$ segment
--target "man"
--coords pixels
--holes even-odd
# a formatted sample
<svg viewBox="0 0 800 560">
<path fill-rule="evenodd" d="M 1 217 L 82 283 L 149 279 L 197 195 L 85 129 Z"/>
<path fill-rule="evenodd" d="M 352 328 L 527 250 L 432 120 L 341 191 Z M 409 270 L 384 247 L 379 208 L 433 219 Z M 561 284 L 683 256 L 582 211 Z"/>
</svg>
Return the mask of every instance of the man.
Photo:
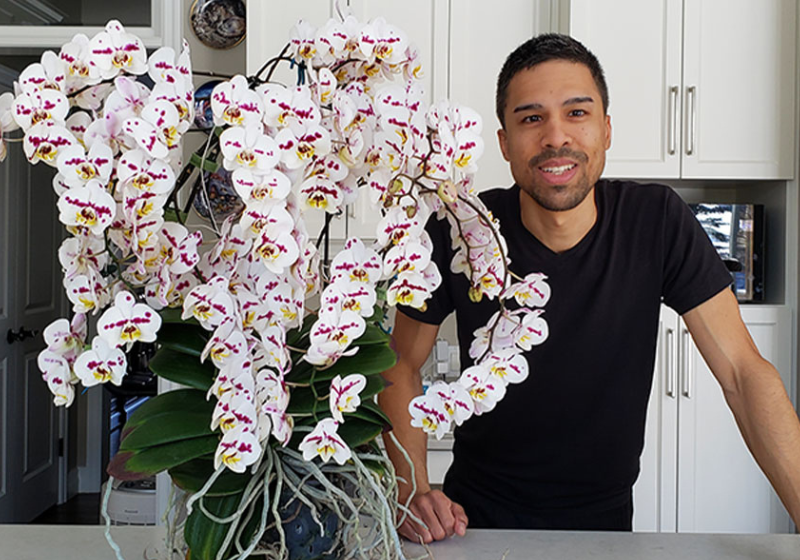
<svg viewBox="0 0 800 560">
<path fill-rule="evenodd" d="M 720 385 L 748 445 L 797 524 L 800 520 L 800 425 L 776 370 L 759 355 L 740 317 L 728 274 L 691 212 L 669 187 L 599 180 L 611 139 L 607 90 L 599 63 L 579 42 L 561 35 L 543 35 L 526 42 L 509 56 L 499 76 L 497 89 L 498 139 L 516 183 L 511 189 L 485 192 L 482 199 L 500 222 L 514 270 L 520 277 L 536 271 L 546 273 L 553 292 L 544 312 L 549 324 L 550 338 L 527 354 L 531 373 L 525 382 L 513 386 L 493 411 L 472 418 L 455 431 L 454 459 L 442 492 L 429 489 L 426 468 L 426 434 L 410 425 L 408 402 L 422 391 L 419 372 L 434 343 L 440 322 L 452 311 L 456 311 L 463 369 L 471 363 L 467 351 L 475 328 L 482 326 L 498 307 L 494 301 L 469 302 L 464 275 L 447 274 L 451 253 L 446 226 L 432 221 L 429 227 L 436 248 L 434 255 L 445 278 L 424 312 L 399 308 L 393 334 L 399 361 L 386 375 L 391 384 L 381 395 L 380 403 L 393 422 L 395 433 L 415 464 L 416 489 L 410 509 L 426 526 L 407 519 L 399 531 L 408 538 L 427 542 L 466 532 L 466 527 L 595 530 L 631 530 L 632 486 L 637 477 L 656 346 L 659 310 L 662 301 L 680 313 Z M 410 481 L 411 471 L 401 454 L 387 439 L 387 447 L 400 476 Z M 401 486 L 401 500 L 411 495 L 411 483 Z"/>
</svg>

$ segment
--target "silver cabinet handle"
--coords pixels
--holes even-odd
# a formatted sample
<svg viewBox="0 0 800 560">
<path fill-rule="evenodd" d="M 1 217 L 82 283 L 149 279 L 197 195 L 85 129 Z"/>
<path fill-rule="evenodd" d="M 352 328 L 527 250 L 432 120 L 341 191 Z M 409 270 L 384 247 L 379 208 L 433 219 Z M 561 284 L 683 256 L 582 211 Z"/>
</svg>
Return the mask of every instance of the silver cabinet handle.
<svg viewBox="0 0 800 560">
<path fill-rule="evenodd" d="M 681 346 L 680 350 L 682 367 L 681 370 L 681 383 L 683 396 L 687 398 L 692 398 L 693 371 L 692 364 L 693 362 L 691 354 L 691 340 L 689 330 L 684 328 L 681 333 Z"/>
<path fill-rule="evenodd" d="M 696 86 L 691 86 L 687 88 L 687 114 L 688 124 L 686 132 L 687 147 L 686 148 L 686 155 L 690 156 L 694 153 L 696 133 Z"/>
<path fill-rule="evenodd" d="M 670 89 L 670 94 L 669 113 L 668 118 L 670 119 L 668 139 L 668 151 L 669 155 L 675 155 L 677 148 L 677 141 L 676 141 L 678 126 L 677 102 L 679 90 L 678 86 L 672 86 Z"/>
<path fill-rule="evenodd" d="M 676 379 L 675 370 L 674 347 L 674 331 L 672 328 L 668 328 L 666 332 L 666 354 L 664 362 L 666 375 L 666 395 L 672 398 L 676 398 Z"/>
</svg>

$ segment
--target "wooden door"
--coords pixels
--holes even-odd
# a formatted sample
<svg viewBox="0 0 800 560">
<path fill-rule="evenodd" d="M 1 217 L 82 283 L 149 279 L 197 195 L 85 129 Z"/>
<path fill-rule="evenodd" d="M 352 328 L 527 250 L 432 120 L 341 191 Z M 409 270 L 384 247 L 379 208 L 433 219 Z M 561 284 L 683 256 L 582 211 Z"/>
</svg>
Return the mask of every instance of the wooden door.
<svg viewBox="0 0 800 560">
<path fill-rule="evenodd" d="M 686 108 L 684 112 L 683 177 L 694 179 L 712 178 L 739 179 L 791 179 L 794 174 L 795 147 L 796 47 L 796 18 L 797 2 L 793 0 L 687 0 L 685 4 L 684 27 L 684 45 L 683 96 Z"/>
<path fill-rule="evenodd" d="M 61 270 L 56 258 L 63 228 L 57 218 L 56 200 L 51 184 L 54 171 L 41 164 L 33 167 L 26 161 L 20 142 L 9 145 L 7 160 L 0 165 L 0 522 L 28 522 L 57 502 L 59 487 L 59 459 L 58 455 L 59 411 L 52 405 L 52 398 L 37 366 L 37 354 L 45 346 L 41 334 L 46 326 L 62 314 Z M 10 329 L 17 333 L 23 328 L 40 333 L 36 337 L 10 343 L 6 338 Z M 11 83 L 1 83 L 0 91 L 9 91 Z"/>
<path fill-rule="evenodd" d="M 681 30 L 682 0 L 572 0 L 570 4 L 570 34 L 579 40 L 597 56 L 605 73 L 610 98 L 609 111 L 612 127 L 612 140 L 603 176 L 611 178 L 678 178 L 680 174 L 681 59 L 682 55 Z"/>
</svg>

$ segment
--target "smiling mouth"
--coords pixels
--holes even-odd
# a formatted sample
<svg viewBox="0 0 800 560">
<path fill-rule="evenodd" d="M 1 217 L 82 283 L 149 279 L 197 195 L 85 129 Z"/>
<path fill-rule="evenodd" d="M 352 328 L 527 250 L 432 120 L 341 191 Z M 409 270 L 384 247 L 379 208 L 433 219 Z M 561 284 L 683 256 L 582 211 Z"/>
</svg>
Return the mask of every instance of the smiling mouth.
<svg viewBox="0 0 800 560">
<path fill-rule="evenodd" d="M 561 175 L 568 172 L 577 167 L 577 163 L 570 164 L 552 167 L 539 167 L 543 172 L 556 175 Z"/>
</svg>

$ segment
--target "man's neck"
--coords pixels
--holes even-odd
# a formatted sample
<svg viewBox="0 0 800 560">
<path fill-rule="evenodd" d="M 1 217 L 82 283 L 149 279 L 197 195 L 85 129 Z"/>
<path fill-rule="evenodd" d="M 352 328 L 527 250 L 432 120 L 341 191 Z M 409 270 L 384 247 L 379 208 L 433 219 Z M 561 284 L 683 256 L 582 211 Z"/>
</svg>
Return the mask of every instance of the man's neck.
<svg viewBox="0 0 800 560">
<path fill-rule="evenodd" d="M 543 244 L 555 253 L 562 253 L 577 245 L 593 227 L 597 219 L 597 210 L 595 200 L 595 191 L 593 188 L 583 201 L 577 206 L 570 210 L 557 212 L 544 209 L 527 194 L 520 189 L 520 204 L 522 224 L 529 231 Z"/>
</svg>

